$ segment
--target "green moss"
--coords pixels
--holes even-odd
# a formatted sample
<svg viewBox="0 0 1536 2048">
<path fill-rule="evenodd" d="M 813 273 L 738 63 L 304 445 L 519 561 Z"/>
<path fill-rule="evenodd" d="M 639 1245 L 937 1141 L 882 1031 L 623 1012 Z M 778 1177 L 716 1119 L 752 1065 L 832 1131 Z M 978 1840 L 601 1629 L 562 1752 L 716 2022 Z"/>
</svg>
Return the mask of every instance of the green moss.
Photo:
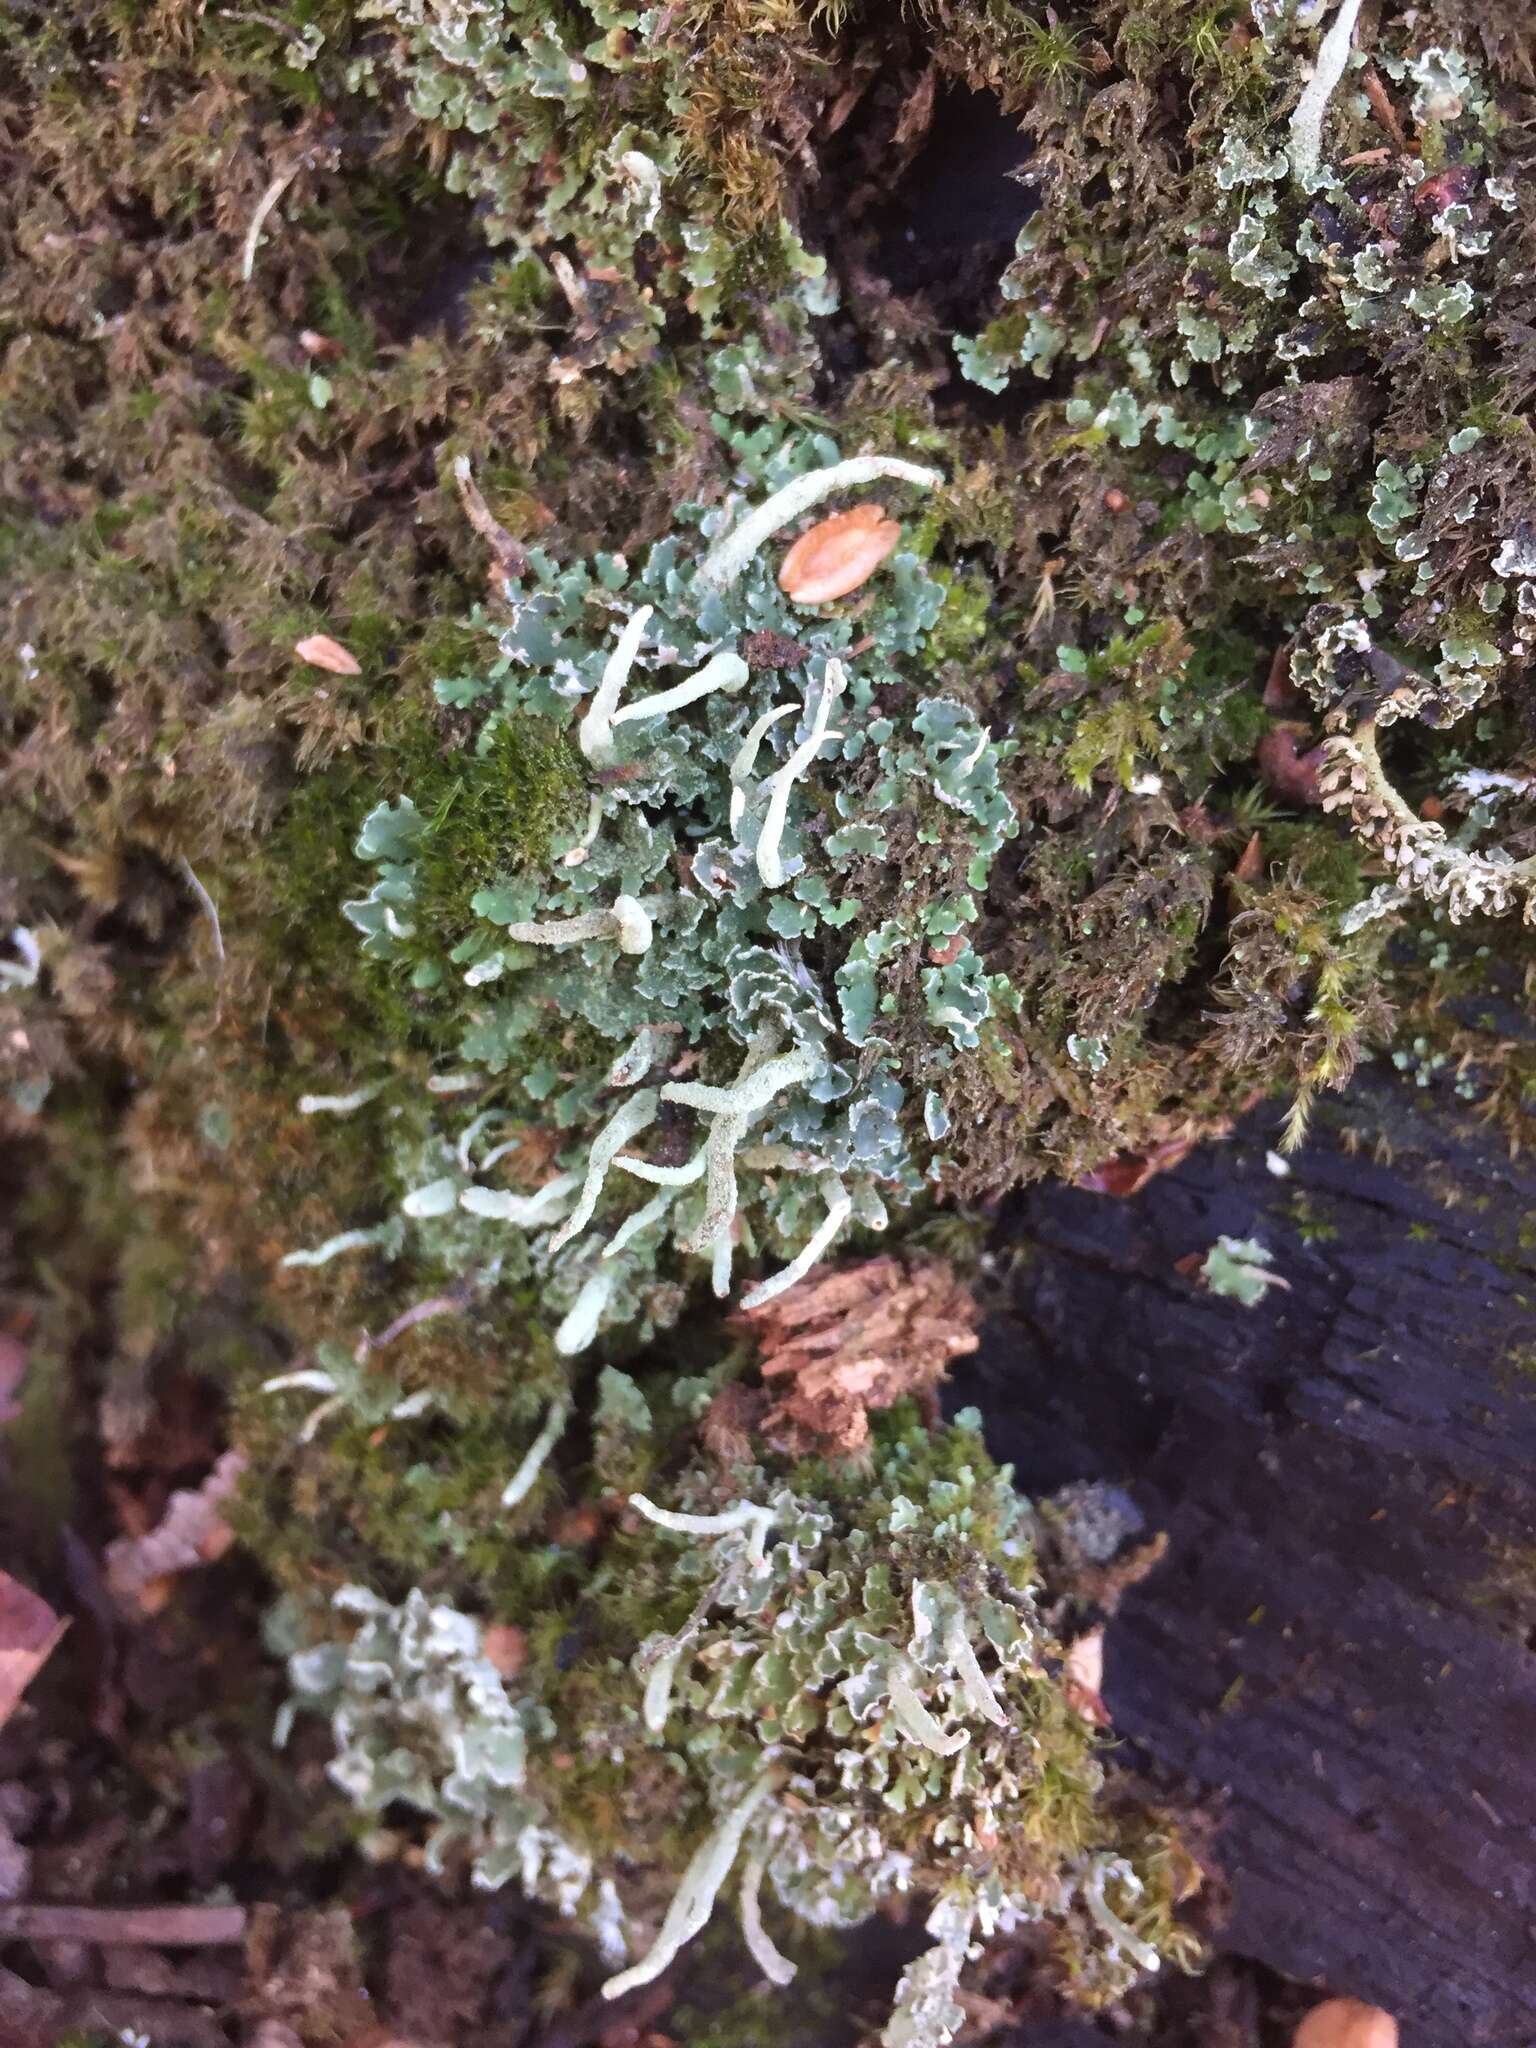
<svg viewBox="0 0 1536 2048">
<path fill-rule="evenodd" d="M 531 720 L 497 723 L 485 733 L 478 747 L 430 763 L 403 750 L 400 762 L 401 779 L 422 793 L 417 802 L 426 822 L 417 857 L 422 875 L 421 908 L 424 928 L 457 936 L 469 920 L 472 895 L 502 875 L 548 864 L 558 834 L 572 834 L 585 814 L 585 791 L 568 730 L 552 721 Z M 443 787 L 433 789 L 433 768 Z"/>
</svg>

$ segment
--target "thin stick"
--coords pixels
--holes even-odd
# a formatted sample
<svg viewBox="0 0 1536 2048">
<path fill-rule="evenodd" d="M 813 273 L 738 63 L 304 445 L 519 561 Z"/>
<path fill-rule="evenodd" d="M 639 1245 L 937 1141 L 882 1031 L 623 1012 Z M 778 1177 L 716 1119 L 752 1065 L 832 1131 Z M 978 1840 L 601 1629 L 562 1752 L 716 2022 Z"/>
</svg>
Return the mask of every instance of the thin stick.
<svg viewBox="0 0 1536 2048">
<path fill-rule="evenodd" d="M 155 1906 L 118 1908 L 52 1904 L 0 1904 L 0 1938 L 47 1942 L 80 1941 L 110 1946 L 145 1946 L 183 1948 L 242 1945 L 246 1936 L 248 1915 L 244 1907 Z"/>
<path fill-rule="evenodd" d="M 272 180 L 258 201 L 245 237 L 240 274 L 243 282 L 250 282 L 253 277 L 257 249 L 262 229 L 267 219 L 308 160 L 307 153 L 300 156 Z"/>
<path fill-rule="evenodd" d="M 460 1289 L 419 1302 L 402 1312 L 377 1337 L 364 1333 L 354 1354 L 359 1363 L 373 1350 L 388 1345 L 415 1326 L 438 1315 L 460 1311 L 468 1305 L 478 1284 L 478 1276 L 472 1276 Z"/>
<path fill-rule="evenodd" d="M 1374 116 L 1390 136 L 1397 150 L 1404 155 L 1412 153 L 1412 148 L 1397 111 L 1374 65 L 1368 62 L 1361 73 L 1361 84 Z"/>
<path fill-rule="evenodd" d="M 181 856 L 179 864 L 190 886 L 198 900 L 211 926 L 216 957 L 221 968 L 226 958 L 218 909 L 211 895 L 194 871 L 185 856 Z"/>
</svg>

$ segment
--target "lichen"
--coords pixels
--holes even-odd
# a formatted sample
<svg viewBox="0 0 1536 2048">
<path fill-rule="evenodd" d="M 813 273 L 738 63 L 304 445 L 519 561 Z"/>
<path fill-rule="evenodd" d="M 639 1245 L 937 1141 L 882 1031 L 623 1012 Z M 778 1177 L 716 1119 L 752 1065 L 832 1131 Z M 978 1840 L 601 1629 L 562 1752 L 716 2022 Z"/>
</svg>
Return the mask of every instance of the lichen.
<svg viewBox="0 0 1536 2048">
<path fill-rule="evenodd" d="M 582 1652 L 564 1671 L 530 1664 L 504 1683 L 488 1662 L 474 1622 L 413 1592 L 399 1609 L 350 1589 L 335 1604 L 361 1628 L 291 1656 L 295 1705 L 329 1713 L 338 1749 L 331 1775 L 375 1819 L 400 1800 L 435 1817 L 430 1860 L 462 1841 L 481 1885 L 518 1881 L 589 1924 L 607 1951 L 630 1958 L 604 1987 L 611 1997 L 660 1975 L 734 1889 L 749 1949 L 774 1982 L 790 1968 L 765 1920 L 853 1926 L 894 1895 L 926 1895 L 935 1948 L 899 1985 L 886 2043 L 942 2044 L 959 2023 L 952 1992 L 974 1944 L 1017 1923 L 1074 1924 L 1079 1979 L 1106 2003 L 1166 1958 L 1187 1963 L 1196 1949 L 1171 1916 L 1194 1873 L 1153 1856 L 1099 1798 L 1105 1769 L 1094 1727 L 1064 1701 L 1057 1651 L 1038 1615 L 1028 1506 L 987 1459 L 970 1413 L 934 1439 L 910 1427 L 880 1425 L 872 1472 L 830 1491 L 816 1469 L 688 1467 L 667 1488 L 674 1508 L 631 1494 L 629 1528 L 592 1576 Z M 671 1787 L 661 1810 L 631 1802 L 622 1860 L 593 1846 L 592 1785 L 617 1770 L 634 1786 L 659 1777 Z M 678 1878 L 658 1925 L 631 1875 L 653 1858 L 663 1831 Z M 681 1620 L 668 1631 L 625 1637 L 657 1583 Z M 598 1673 L 629 1667 L 623 1682 L 595 1691 Z M 719 1506 L 726 1483 L 746 1491 Z"/>
<path fill-rule="evenodd" d="M 566 1138 L 538 1211 L 481 1180 L 475 1137 L 444 1128 L 400 1202 L 412 1222 L 456 1211 L 524 1228 L 566 1352 L 646 1310 L 653 1273 L 693 1254 L 710 1260 L 716 1294 L 729 1289 L 734 1243 L 780 1248 L 787 1263 L 746 1298 L 759 1303 L 800 1278 L 851 1220 L 877 1229 L 945 1166 L 917 1109 L 1010 994 L 969 941 L 995 857 L 1018 825 L 1000 779 L 1008 754 L 965 700 L 912 687 L 946 587 L 913 552 L 895 555 L 856 609 L 799 606 L 779 589 L 769 544 L 793 519 L 830 497 L 882 480 L 931 489 L 935 472 L 884 456 L 839 460 L 830 444 L 793 439 L 755 454 L 751 474 L 772 491 L 758 506 L 679 507 L 676 528 L 636 569 L 613 554 L 567 568 L 532 550 L 505 624 L 488 619 L 485 675 L 455 679 L 454 701 L 481 709 L 480 748 L 529 721 L 570 721 L 588 778 L 582 819 L 472 896 L 467 931 L 427 930 L 418 912 L 425 813 L 408 794 L 375 808 L 356 843 L 377 879 L 345 908 L 371 955 L 391 961 L 462 1019 L 456 1058 L 473 1083 L 461 1130 L 529 1120 L 547 1099 Z M 918 991 L 928 1030 L 886 1035 L 904 986 Z M 582 1028 L 585 1059 L 541 1056 L 552 1023 Z M 497 1257 L 505 1232 L 459 1230 L 467 1261 Z M 886 873 L 895 804 L 909 815 L 897 874 Z M 638 676 L 680 668 L 691 680 L 641 693 Z"/>
</svg>

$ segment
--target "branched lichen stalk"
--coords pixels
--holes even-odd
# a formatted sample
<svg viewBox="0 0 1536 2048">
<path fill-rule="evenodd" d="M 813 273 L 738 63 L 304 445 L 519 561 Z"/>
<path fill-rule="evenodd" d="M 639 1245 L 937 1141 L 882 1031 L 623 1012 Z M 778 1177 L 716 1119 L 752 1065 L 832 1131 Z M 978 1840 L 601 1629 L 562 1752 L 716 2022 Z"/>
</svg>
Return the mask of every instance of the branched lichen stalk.
<svg viewBox="0 0 1536 2048">
<path fill-rule="evenodd" d="M 1329 104 L 1347 66 L 1362 0 L 1343 0 L 1321 43 L 1312 75 L 1291 116 L 1289 153 L 1294 176 L 1305 186 L 1321 162 L 1323 125 Z"/>
<path fill-rule="evenodd" d="M 780 1774 L 771 1767 L 762 1772 L 746 1795 L 730 1808 L 688 1864 L 650 1952 L 635 1965 L 604 1982 L 601 1995 L 610 2000 L 656 1979 L 708 1922 L 715 1900 L 734 1865 L 747 1829 L 758 1810 L 776 1789 Z"/>
<path fill-rule="evenodd" d="M 1325 810 L 1347 808 L 1356 832 L 1380 851 L 1396 870 L 1401 881 L 1433 902 L 1444 901 L 1454 922 L 1478 910 L 1500 915 L 1510 909 L 1523 890 L 1527 923 L 1536 918 L 1536 856 L 1517 862 L 1507 856 L 1483 854 L 1451 843 L 1440 823 L 1419 818 L 1389 780 L 1380 757 L 1373 724 L 1364 721 L 1351 733 L 1337 733 L 1328 738 L 1320 782 Z"/>
</svg>

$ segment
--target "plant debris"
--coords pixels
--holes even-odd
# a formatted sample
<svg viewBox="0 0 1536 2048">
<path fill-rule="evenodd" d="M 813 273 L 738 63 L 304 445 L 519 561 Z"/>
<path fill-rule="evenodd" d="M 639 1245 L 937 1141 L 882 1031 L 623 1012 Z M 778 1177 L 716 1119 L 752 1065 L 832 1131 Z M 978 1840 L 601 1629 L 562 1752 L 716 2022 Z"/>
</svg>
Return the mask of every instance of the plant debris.
<svg viewBox="0 0 1536 2048">
<path fill-rule="evenodd" d="M 361 666 L 351 652 L 328 634 L 314 634 L 295 642 L 294 652 L 304 661 L 338 675 L 356 676 L 361 674 Z"/>
<path fill-rule="evenodd" d="M 755 1339 L 761 1373 L 773 1397 L 760 1426 L 780 1448 L 846 1455 L 860 1451 L 868 1442 L 870 1413 L 886 1409 L 906 1394 L 931 1402 L 950 1362 L 977 1349 L 975 1302 L 946 1263 L 936 1259 L 903 1260 L 890 1255 L 854 1263 L 804 1283 L 737 1318 Z"/>
<path fill-rule="evenodd" d="M 223 1513 L 247 1466 L 243 1453 L 233 1449 L 225 1452 L 199 1487 L 174 1491 L 157 1526 L 144 1535 L 119 1537 L 108 1544 L 105 1555 L 107 1581 L 113 1595 L 126 1610 L 151 1615 L 163 1608 L 177 1575 L 216 1562 L 235 1540 Z"/>
<path fill-rule="evenodd" d="M 12 1716 L 22 1697 L 63 1636 L 68 1625 L 46 1602 L 8 1574 L 0 1571 L 0 1728 Z"/>
</svg>

